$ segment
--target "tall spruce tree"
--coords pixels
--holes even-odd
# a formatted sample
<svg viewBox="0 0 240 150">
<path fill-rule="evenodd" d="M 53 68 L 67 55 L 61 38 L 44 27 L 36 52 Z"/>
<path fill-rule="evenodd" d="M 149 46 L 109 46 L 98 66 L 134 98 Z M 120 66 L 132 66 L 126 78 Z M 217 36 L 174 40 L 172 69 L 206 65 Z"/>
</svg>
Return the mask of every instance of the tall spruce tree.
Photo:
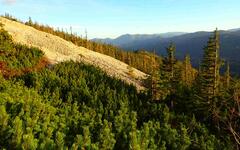
<svg viewBox="0 0 240 150">
<path fill-rule="evenodd" d="M 199 74 L 200 80 L 200 97 L 202 97 L 208 103 L 210 103 L 212 99 L 218 95 L 219 91 L 220 76 L 219 69 L 220 71 L 220 67 L 219 48 L 219 33 L 216 29 L 213 36 L 209 38 L 208 44 L 207 45 L 204 49 L 204 54 L 203 59 L 201 65 L 201 69 Z"/>
<path fill-rule="evenodd" d="M 151 67 L 150 75 L 147 81 L 148 81 L 148 86 L 150 90 L 150 95 L 151 93 L 152 100 L 156 101 L 157 100 L 161 100 L 165 99 L 170 92 L 169 90 L 170 84 L 168 77 L 170 77 L 169 76 L 163 68 L 163 66 L 160 67 L 159 64 L 157 55 L 155 55 L 155 50 L 154 53 L 153 57 L 150 58 L 152 59 L 151 62 L 152 62 Z"/>
<path fill-rule="evenodd" d="M 167 96 L 169 95 L 170 102 L 171 108 L 173 108 L 174 102 L 174 95 L 176 91 L 177 82 L 179 81 L 179 77 L 178 74 L 179 74 L 177 70 L 176 65 L 177 61 L 175 57 L 176 46 L 172 43 L 166 48 L 167 52 L 167 56 L 163 59 L 163 63 L 161 67 L 161 79 L 164 84 L 165 95 Z"/>
<path fill-rule="evenodd" d="M 194 72 L 191 64 L 191 60 L 190 55 L 186 55 L 184 59 L 184 61 L 182 67 L 182 81 L 185 85 L 190 86 L 191 86 L 194 79 Z"/>
<path fill-rule="evenodd" d="M 228 62 L 227 65 L 226 71 L 224 76 L 225 80 L 224 79 L 225 83 L 225 87 L 228 89 L 230 86 L 231 77 L 230 72 L 230 66 Z"/>
<path fill-rule="evenodd" d="M 153 64 L 152 62 L 152 68 L 151 72 L 150 81 L 151 96 L 153 100 L 159 100 L 160 98 L 160 88 L 159 90 L 160 78 L 159 67 L 156 62 L 155 51 L 154 52 L 154 57 L 152 57 L 153 61 L 152 59 Z"/>
<path fill-rule="evenodd" d="M 175 56 L 176 46 L 172 43 L 168 46 L 170 47 L 165 48 L 167 49 L 167 57 L 165 57 L 165 59 L 163 61 L 163 70 L 167 73 L 168 73 L 169 80 L 172 80 L 174 77 L 174 65 L 176 64 L 176 60 Z"/>
<path fill-rule="evenodd" d="M 161 69 L 161 75 L 163 79 L 167 80 L 170 89 L 173 89 L 173 87 L 176 81 L 176 61 L 177 63 L 175 56 L 176 47 L 172 42 L 169 46 L 169 47 L 166 48 L 167 52 L 167 56 L 163 59 L 163 62 L 160 69 Z"/>
</svg>

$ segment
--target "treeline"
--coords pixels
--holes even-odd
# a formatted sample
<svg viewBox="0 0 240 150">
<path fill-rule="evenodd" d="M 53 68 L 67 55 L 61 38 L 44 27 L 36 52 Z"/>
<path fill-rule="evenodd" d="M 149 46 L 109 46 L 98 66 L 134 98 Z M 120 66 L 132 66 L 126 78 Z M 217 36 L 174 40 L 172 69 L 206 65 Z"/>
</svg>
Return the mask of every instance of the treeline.
<svg viewBox="0 0 240 150">
<path fill-rule="evenodd" d="M 91 50 L 110 56 L 128 64 L 133 67 L 138 69 L 146 73 L 150 73 L 152 69 L 151 65 L 155 60 L 153 59 L 156 59 L 158 64 L 162 63 L 161 62 L 161 58 L 154 54 L 155 53 L 150 53 L 143 50 L 133 52 L 124 50 L 115 46 L 109 44 L 105 44 L 91 41 L 87 39 L 87 34 L 84 38 L 79 36 L 75 33 L 74 34 L 70 26 L 70 33 L 67 31 L 63 29 L 54 29 L 54 28 L 47 25 L 40 24 L 36 22 L 33 22 L 31 18 L 26 22 L 23 22 L 6 13 L 3 17 L 15 21 L 28 25 L 35 28 L 35 29 L 55 35 L 60 37 L 75 44 L 75 45 L 84 47 Z"/>
</svg>

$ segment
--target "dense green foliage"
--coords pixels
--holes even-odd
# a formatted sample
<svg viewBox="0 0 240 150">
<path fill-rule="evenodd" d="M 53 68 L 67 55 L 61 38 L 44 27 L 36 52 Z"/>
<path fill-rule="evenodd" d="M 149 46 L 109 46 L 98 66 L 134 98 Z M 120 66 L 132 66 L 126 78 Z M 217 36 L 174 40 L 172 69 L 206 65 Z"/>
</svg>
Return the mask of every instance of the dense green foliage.
<svg viewBox="0 0 240 150">
<path fill-rule="evenodd" d="M 14 80 L 5 80 L 1 77 L 0 109 L 1 127 L 0 131 L 1 143 L 1 147 L 9 148 L 11 147 L 29 149 L 33 149 L 37 148 L 42 149 L 52 149 L 67 147 L 77 148 L 104 149 L 156 149 L 161 148 L 166 149 L 185 149 L 189 147 L 200 149 L 204 149 L 213 148 L 217 149 L 225 147 L 230 148 L 222 141 L 208 131 L 207 127 L 199 122 L 192 116 L 180 115 L 176 114 L 172 111 L 164 104 L 151 103 L 149 97 L 143 93 L 138 94 L 134 87 L 124 84 L 123 82 L 109 77 L 104 73 L 94 67 L 72 62 L 67 62 L 55 66 L 50 69 L 45 69 L 40 72 L 35 72 L 29 73 Z"/>
<path fill-rule="evenodd" d="M 215 97 L 219 110 L 215 108 L 214 113 L 220 118 L 213 118 L 209 119 L 205 114 L 198 111 L 200 99 L 196 98 L 197 86 L 192 80 L 192 75 L 186 75 L 192 73 L 185 73 L 184 69 L 191 67 L 187 60 L 181 65 L 176 60 L 171 45 L 169 51 L 169 55 L 164 60 L 159 73 L 155 73 L 159 76 L 159 82 L 162 86 L 156 91 L 167 90 L 166 95 L 160 98 L 159 101 L 153 101 L 153 96 L 151 91 L 147 92 L 138 92 L 134 86 L 125 84 L 124 82 L 108 76 L 98 68 L 73 61 L 61 63 L 53 66 L 49 66 L 40 70 L 33 70 L 13 77 L 5 78 L 0 73 L 0 149 L 100 149 L 132 149 L 136 150 L 145 149 L 212 149 L 237 149 L 237 145 L 235 136 L 238 136 L 239 131 L 239 118 L 236 114 L 238 108 L 235 100 L 239 101 L 240 85 L 231 81 L 231 85 L 221 96 Z M 35 48 L 29 48 L 25 51 L 25 56 L 32 56 L 33 64 L 36 63 L 34 58 L 41 59 L 40 55 L 33 55 Z M 0 42 L 3 43 L 10 41 L 7 45 L 1 44 L 0 45 L 3 50 L 14 45 L 10 39 L 2 38 Z M 18 59 L 11 59 L 13 65 L 21 59 L 17 55 L 14 56 Z M 17 51 L 22 50 L 18 47 L 13 48 Z M 229 99 L 232 95 L 234 95 L 234 99 Z M 9 36 L 5 31 L 3 35 Z M 160 66 L 154 65 L 154 69 Z M 30 59 L 24 59 L 22 61 L 27 61 Z M 233 135 L 231 131 L 237 132 Z M 170 65 L 168 61 L 173 61 Z M 231 127 L 228 131 L 229 123 Z M 172 75 L 169 80 L 169 74 Z"/>
</svg>

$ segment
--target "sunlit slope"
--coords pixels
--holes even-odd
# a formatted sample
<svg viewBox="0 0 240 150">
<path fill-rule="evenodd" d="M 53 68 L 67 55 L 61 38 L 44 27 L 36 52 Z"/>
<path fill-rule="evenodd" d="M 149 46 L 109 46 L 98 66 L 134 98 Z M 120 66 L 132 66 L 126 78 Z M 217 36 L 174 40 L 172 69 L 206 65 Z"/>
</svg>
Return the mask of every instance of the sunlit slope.
<svg viewBox="0 0 240 150">
<path fill-rule="evenodd" d="M 45 55 L 53 64 L 56 63 L 69 60 L 80 61 L 85 62 L 83 63 L 91 64 L 100 68 L 105 71 L 108 75 L 116 77 L 128 83 L 136 86 L 139 91 L 145 88 L 142 85 L 142 79 L 146 78 L 146 74 L 134 68 L 130 67 L 126 64 L 120 61 L 109 56 L 92 51 L 83 47 L 79 47 L 70 42 L 58 37 L 48 33 L 42 32 L 33 28 L 17 22 L 13 21 L 0 17 L 0 22 L 4 25 L 4 29 L 9 32 L 10 35 L 12 35 L 14 42 L 19 43 L 26 45 L 40 48 L 45 54 Z"/>
</svg>

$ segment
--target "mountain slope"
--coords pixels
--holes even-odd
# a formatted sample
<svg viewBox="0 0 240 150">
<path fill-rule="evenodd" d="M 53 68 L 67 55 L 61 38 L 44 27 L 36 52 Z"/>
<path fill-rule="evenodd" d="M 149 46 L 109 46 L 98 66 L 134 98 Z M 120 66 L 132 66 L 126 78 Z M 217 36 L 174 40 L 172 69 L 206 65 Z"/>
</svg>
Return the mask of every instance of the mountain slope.
<svg viewBox="0 0 240 150">
<path fill-rule="evenodd" d="M 17 22 L 11 21 L 7 19 L 0 17 L 0 22 L 4 25 L 4 29 L 9 32 L 10 35 L 12 35 L 13 39 L 16 43 L 20 43 L 25 45 L 40 48 L 44 52 L 46 56 L 53 64 L 64 61 L 68 60 L 81 61 L 85 63 L 91 64 L 100 68 L 105 71 L 108 75 L 116 77 L 136 86 L 139 91 L 145 88 L 142 85 L 141 80 L 145 78 L 146 74 L 136 69 L 130 67 L 126 64 L 109 56 L 104 55 L 87 49 L 82 47 L 79 47 L 70 42 L 64 40 L 56 36 L 43 32 L 37 30 L 31 27 L 22 24 Z"/>
</svg>

